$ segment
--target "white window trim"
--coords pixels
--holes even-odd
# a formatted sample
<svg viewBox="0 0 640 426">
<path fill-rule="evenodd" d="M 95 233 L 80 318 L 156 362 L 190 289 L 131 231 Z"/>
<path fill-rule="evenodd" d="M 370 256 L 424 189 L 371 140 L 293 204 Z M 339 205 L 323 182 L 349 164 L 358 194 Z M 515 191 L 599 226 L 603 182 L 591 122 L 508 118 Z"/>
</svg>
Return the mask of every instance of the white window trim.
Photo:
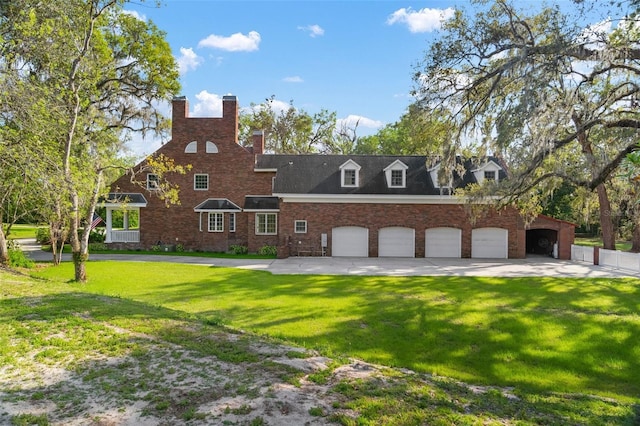
<svg viewBox="0 0 640 426">
<path fill-rule="evenodd" d="M 341 187 L 359 187 L 360 185 L 359 172 L 362 167 L 352 160 L 348 160 L 340 166 L 341 174 Z M 355 184 L 345 184 L 345 170 L 351 170 L 355 171 Z"/>
<path fill-rule="evenodd" d="M 236 232 L 236 222 L 237 216 L 236 218 L 236 213 L 229 213 L 229 232 Z"/>
<path fill-rule="evenodd" d="M 147 182 L 146 184 L 147 190 L 153 191 L 159 189 L 158 180 L 158 175 L 156 174 L 151 173 L 147 174 Z"/>
<path fill-rule="evenodd" d="M 199 174 L 194 174 L 194 178 L 193 185 L 194 190 L 199 191 L 205 191 L 209 189 L 209 175 L 204 173 L 197 173 Z M 198 176 L 206 176 L 206 188 L 197 188 L 196 182 Z"/>
<path fill-rule="evenodd" d="M 258 235 L 277 235 L 278 225 L 278 217 L 277 213 L 270 212 L 266 212 L 264 213 L 255 213 L 255 234 Z M 275 218 L 275 227 L 274 225 L 275 231 L 273 232 L 266 232 L 267 225 L 266 218 L 269 215 L 273 215 Z M 259 221 L 258 217 L 261 215 L 265 215 L 265 232 L 260 232 L 259 227 Z"/>
<path fill-rule="evenodd" d="M 188 143 L 185 148 L 185 153 L 197 153 L 197 141 L 194 140 L 194 141 Z"/>
<path fill-rule="evenodd" d="M 294 223 L 294 233 L 301 234 L 306 234 L 307 232 L 307 221 L 305 220 L 295 220 Z M 304 224 L 304 229 L 303 231 L 299 231 L 298 228 L 298 224 Z"/>
<path fill-rule="evenodd" d="M 209 212 L 207 216 L 207 226 L 208 232 L 218 233 L 223 232 L 224 232 L 224 213 L 216 212 Z M 221 217 L 220 224 L 221 225 L 221 229 L 212 229 L 211 226 L 211 218 L 212 216 L 216 216 L 218 215 L 222 216 Z M 217 220 L 213 223 L 218 224 Z"/>
<path fill-rule="evenodd" d="M 484 176 L 484 171 L 495 171 L 495 182 L 498 182 L 500 178 L 498 173 L 503 169 L 497 164 L 491 160 L 474 170 L 472 170 L 477 182 L 481 184 L 486 180 Z"/>
<path fill-rule="evenodd" d="M 400 160 L 396 160 L 391 164 L 384 169 L 385 174 L 387 182 L 389 188 L 406 188 L 406 172 L 409 167 Z M 399 185 L 394 185 L 392 181 L 392 171 L 402 171 L 402 183 Z"/>
</svg>

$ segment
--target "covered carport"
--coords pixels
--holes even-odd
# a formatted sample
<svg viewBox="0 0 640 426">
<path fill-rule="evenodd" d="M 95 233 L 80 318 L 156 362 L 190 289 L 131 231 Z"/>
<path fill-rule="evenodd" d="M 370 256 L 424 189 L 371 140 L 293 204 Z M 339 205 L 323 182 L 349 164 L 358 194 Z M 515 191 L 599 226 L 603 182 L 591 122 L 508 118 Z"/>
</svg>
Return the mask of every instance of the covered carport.
<svg viewBox="0 0 640 426">
<path fill-rule="evenodd" d="M 574 242 L 576 225 L 572 223 L 543 215 L 539 215 L 526 229 L 526 254 L 548 255 L 567 260 L 571 258 L 571 246 Z"/>
</svg>

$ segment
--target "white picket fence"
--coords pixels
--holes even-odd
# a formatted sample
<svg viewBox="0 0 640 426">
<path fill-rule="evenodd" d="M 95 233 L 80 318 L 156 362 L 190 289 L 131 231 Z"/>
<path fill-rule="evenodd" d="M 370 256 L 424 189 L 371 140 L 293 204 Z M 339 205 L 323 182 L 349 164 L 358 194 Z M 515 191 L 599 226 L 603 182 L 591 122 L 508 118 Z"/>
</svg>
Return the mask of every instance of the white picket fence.
<svg viewBox="0 0 640 426">
<path fill-rule="evenodd" d="M 571 245 L 571 259 L 575 261 L 586 262 L 594 265 L 594 247 L 577 245 Z"/>
<path fill-rule="evenodd" d="M 614 250 L 599 249 L 599 265 L 612 268 L 635 272 L 640 274 L 640 253 L 633 253 Z M 574 261 L 584 262 L 594 264 L 594 247 L 575 245 L 571 245 L 571 259 Z"/>
<path fill-rule="evenodd" d="M 608 267 L 633 271 L 640 274 L 640 253 L 632 253 L 612 250 L 600 249 L 599 252 L 599 264 Z"/>
</svg>

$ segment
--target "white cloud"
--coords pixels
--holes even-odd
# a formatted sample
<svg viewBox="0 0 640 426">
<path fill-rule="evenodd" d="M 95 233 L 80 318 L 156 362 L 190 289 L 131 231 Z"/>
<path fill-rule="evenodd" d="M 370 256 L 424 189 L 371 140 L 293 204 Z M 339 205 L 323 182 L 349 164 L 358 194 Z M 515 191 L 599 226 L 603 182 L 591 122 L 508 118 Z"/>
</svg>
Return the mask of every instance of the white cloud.
<svg viewBox="0 0 640 426">
<path fill-rule="evenodd" d="M 443 21 L 452 18 L 455 11 L 453 8 L 441 9 L 436 9 L 424 8 L 417 11 L 410 8 L 401 8 L 388 17 L 387 24 L 392 25 L 397 23 L 406 24 L 410 32 L 417 33 L 429 32 L 440 29 Z"/>
<path fill-rule="evenodd" d="M 357 124 L 358 128 L 378 129 L 384 126 L 384 123 L 380 121 L 357 115 L 349 115 L 345 118 L 339 119 L 337 121 L 337 127 L 340 128 L 344 126 L 350 128 L 354 128 Z"/>
<path fill-rule="evenodd" d="M 193 106 L 193 114 L 189 116 L 198 117 L 222 117 L 222 96 L 216 94 L 210 93 L 204 90 L 195 95 L 198 102 Z"/>
<path fill-rule="evenodd" d="M 138 20 L 146 22 L 148 20 L 147 19 L 146 15 L 142 14 L 139 13 L 139 12 L 131 10 L 123 10 L 122 13 L 132 16 L 138 19 Z"/>
<path fill-rule="evenodd" d="M 313 38 L 324 35 L 324 29 L 315 23 L 314 25 L 303 26 L 299 26 L 298 29 L 309 33 L 309 36 Z"/>
<path fill-rule="evenodd" d="M 300 77 L 298 76 L 291 76 L 283 78 L 283 81 L 289 83 L 301 83 L 305 81 Z"/>
<path fill-rule="evenodd" d="M 177 62 L 179 66 L 179 74 L 183 75 L 190 70 L 195 70 L 198 66 L 202 64 L 203 59 L 194 52 L 192 48 L 188 48 L 180 47 L 180 57 L 177 58 Z"/>
<path fill-rule="evenodd" d="M 233 52 L 238 51 L 253 51 L 258 50 L 261 41 L 261 37 L 259 33 L 255 31 L 250 31 L 247 35 L 240 33 L 235 33 L 228 37 L 212 34 L 198 43 L 198 47 L 209 47 Z"/>
</svg>

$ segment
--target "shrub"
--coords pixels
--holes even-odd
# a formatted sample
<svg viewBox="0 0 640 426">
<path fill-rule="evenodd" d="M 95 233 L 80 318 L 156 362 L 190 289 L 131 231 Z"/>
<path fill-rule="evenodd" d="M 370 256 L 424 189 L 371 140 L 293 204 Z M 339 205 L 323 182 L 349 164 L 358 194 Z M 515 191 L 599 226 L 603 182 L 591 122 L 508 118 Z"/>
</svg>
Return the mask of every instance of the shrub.
<svg viewBox="0 0 640 426">
<path fill-rule="evenodd" d="M 265 245 L 259 249 L 259 253 L 260 255 L 271 256 L 276 256 L 277 254 L 277 248 L 274 246 Z"/>
<path fill-rule="evenodd" d="M 159 245 L 154 245 L 151 247 L 151 251 L 156 252 L 160 252 L 161 250 L 161 246 Z"/>
<path fill-rule="evenodd" d="M 106 245 L 106 244 L 99 242 L 95 242 L 93 243 L 89 243 L 89 251 L 107 251 L 108 249 L 108 247 Z"/>
<path fill-rule="evenodd" d="M 104 243 L 105 239 L 105 231 L 101 229 L 95 229 L 90 231 L 89 239 L 88 242 L 91 243 Z"/>
<path fill-rule="evenodd" d="M 20 248 L 18 243 L 13 240 L 9 240 L 8 245 L 9 262 L 9 266 L 14 267 L 31 268 L 34 266 L 35 262 L 27 257 Z"/>
<path fill-rule="evenodd" d="M 175 251 L 178 252 L 184 252 L 185 250 L 184 246 L 182 245 L 184 244 L 177 244 L 175 247 Z"/>
<path fill-rule="evenodd" d="M 49 244 L 50 242 L 50 238 L 49 229 L 47 228 L 43 228 L 39 227 L 41 228 L 37 228 L 35 238 L 36 238 L 36 242 L 40 244 Z"/>
<path fill-rule="evenodd" d="M 236 255 L 240 255 L 247 254 L 248 252 L 248 248 L 247 246 L 239 245 L 231 245 L 229 249 L 232 254 Z"/>
</svg>

